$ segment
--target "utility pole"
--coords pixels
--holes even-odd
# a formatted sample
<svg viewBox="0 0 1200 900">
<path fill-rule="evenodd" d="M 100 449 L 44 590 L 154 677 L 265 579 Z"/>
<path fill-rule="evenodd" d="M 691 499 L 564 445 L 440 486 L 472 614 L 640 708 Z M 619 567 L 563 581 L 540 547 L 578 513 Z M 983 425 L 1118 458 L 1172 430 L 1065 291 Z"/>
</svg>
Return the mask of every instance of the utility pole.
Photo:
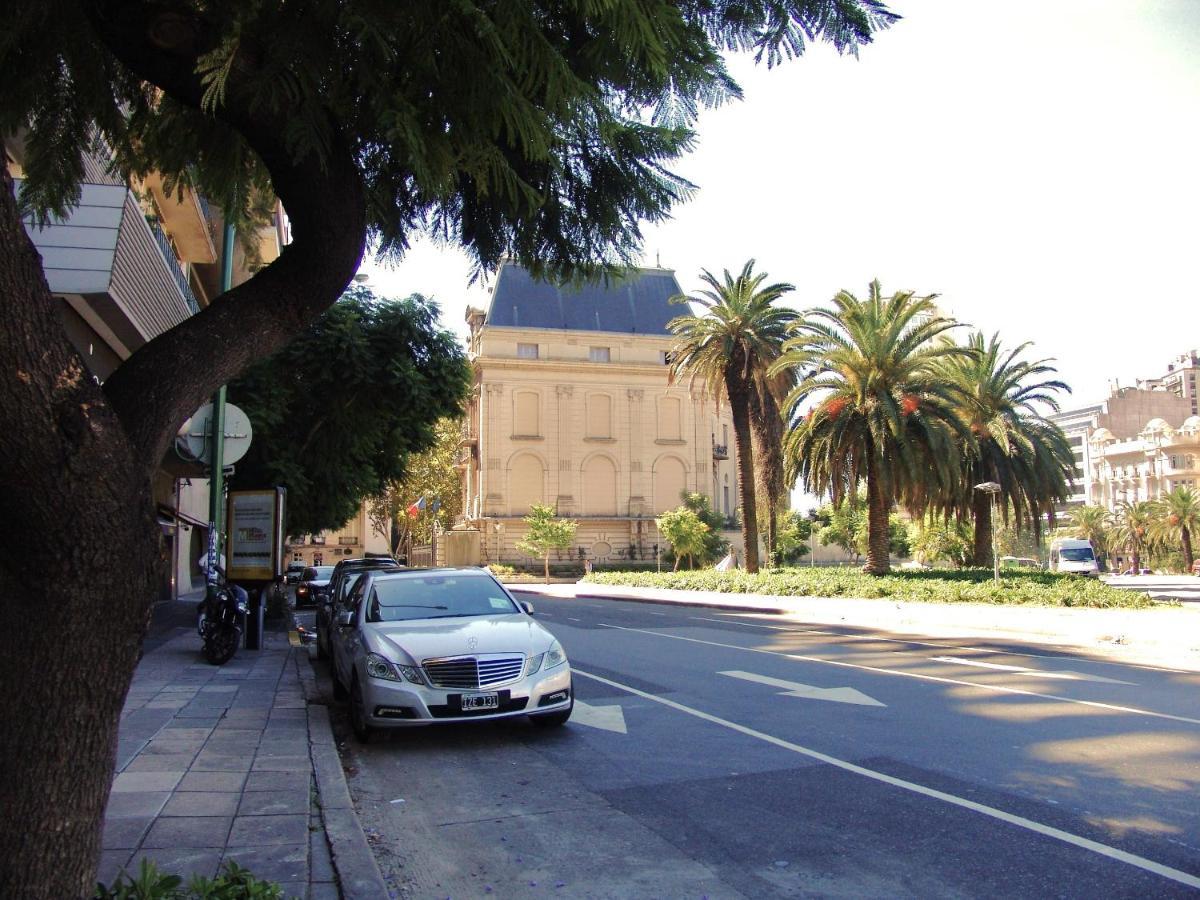
<svg viewBox="0 0 1200 900">
<path fill-rule="evenodd" d="M 224 549 L 225 511 L 224 446 L 226 386 L 222 385 L 214 394 L 212 400 L 210 480 L 209 527 L 209 572 L 212 572 Z M 226 215 L 221 263 L 221 294 L 227 292 L 232 287 L 233 247 L 236 236 L 235 228 Z"/>
</svg>

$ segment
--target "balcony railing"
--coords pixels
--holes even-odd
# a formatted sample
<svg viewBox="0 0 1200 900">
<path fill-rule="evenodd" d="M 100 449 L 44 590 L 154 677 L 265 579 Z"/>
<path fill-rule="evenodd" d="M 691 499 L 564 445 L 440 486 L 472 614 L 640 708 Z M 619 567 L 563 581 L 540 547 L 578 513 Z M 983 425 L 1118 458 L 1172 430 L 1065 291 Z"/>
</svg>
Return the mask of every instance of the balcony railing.
<svg viewBox="0 0 1200 900">
<path fill-rule="evenodd" d="M 186 277 L 180 267 L 178 259 L 165 233 L 157 222 L 148 221 L 151 232 L 163 257 L 165 263 L 190 310 L 194 313 L 199 312 L 199 305 Z"/>
<path fill-rule="evenodd" d="M 728 444 L 716 444 L 714 441 L 713 448 L 713 455 L 714 459 L 725 460 L 729 458 L 728 453 Z"/>
<path fill-rule="evenodd" d="M 359 540 L 357 536 L 339 536 L 338 541 L 339 545 L 346 546 L 354 546 L 358 544 Z"/>
</svg>

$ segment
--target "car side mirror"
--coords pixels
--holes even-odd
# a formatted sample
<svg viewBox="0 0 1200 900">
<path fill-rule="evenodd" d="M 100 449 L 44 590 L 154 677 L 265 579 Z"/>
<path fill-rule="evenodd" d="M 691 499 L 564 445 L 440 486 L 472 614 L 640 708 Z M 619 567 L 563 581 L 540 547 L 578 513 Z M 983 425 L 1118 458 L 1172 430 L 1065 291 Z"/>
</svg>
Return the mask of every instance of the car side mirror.
<svg viewBox="0 0 1200 900">
<path fill-rule="evenodd" d="M 336 619 L 338 627 L 351 627 L 354 623 L 354 610 L 342 610 L 337 615 Z"/>
<path fill-rule="evenodd" d="M 531 616 L 534 614 L 534 607 L 530 602 L 526 601 L 518 601 L 521 607 L 525 613 Z"/>
</svg>

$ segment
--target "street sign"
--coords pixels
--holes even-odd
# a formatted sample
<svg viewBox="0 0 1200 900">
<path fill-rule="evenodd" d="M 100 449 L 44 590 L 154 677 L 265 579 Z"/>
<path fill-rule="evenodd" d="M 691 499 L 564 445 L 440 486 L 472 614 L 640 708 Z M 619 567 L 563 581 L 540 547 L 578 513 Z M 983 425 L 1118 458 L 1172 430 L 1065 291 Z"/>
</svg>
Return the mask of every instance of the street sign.
<svg viewBox="0 0 1200 900">
<path fill-rule="evenodd" d="M 176 453 L 184 460 L 209 465 L 212 460 L 211 440 L 213 407 L 210 403 L 204 405 L 180 428 L 175 440 Z M 248 450 L 252 440 L 253 431 L 249 418 L 241 409 L 232 404 L 225 404 L 225 417 L 223 463 L 229 465 L 241 459 Z"/>
</svg>

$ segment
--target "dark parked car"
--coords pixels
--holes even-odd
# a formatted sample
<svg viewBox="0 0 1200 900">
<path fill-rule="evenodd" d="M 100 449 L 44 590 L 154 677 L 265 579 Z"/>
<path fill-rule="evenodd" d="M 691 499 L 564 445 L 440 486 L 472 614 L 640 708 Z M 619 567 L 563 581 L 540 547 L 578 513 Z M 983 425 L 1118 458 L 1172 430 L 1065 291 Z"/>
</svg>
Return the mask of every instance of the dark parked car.
<svg viewBox="0 0 1200 900">
<path fill-rule="evenodd" d="M 315 622 L 319 658 L 325 658 L 329 655 L 331 646 L 329 640 L 334 612 L 343 602 L 358 575 L 366 571 L 404 568 L 393 559 L 386 557 L 366 557 L 340 560 L 333 568 L 333 573 L 330 579 L 328 592 L 322 601 L 318 603 Z"/>
<path fill-rule="evenodd" d="M 301 575 L 300 581 L 296 591 L 296 607 L 318 604 L 328 591 L 329 582 L 334 570 L 334 566 L 316 566 L 305 568 Z"/>
<path fill-rule="evenodd" d="M 285 580 L 287 584 L 296 584 L 300 581 L 303 572 L 306 567 L 303 562 L 290 562 L 285 571 Z"/>
</svg>

